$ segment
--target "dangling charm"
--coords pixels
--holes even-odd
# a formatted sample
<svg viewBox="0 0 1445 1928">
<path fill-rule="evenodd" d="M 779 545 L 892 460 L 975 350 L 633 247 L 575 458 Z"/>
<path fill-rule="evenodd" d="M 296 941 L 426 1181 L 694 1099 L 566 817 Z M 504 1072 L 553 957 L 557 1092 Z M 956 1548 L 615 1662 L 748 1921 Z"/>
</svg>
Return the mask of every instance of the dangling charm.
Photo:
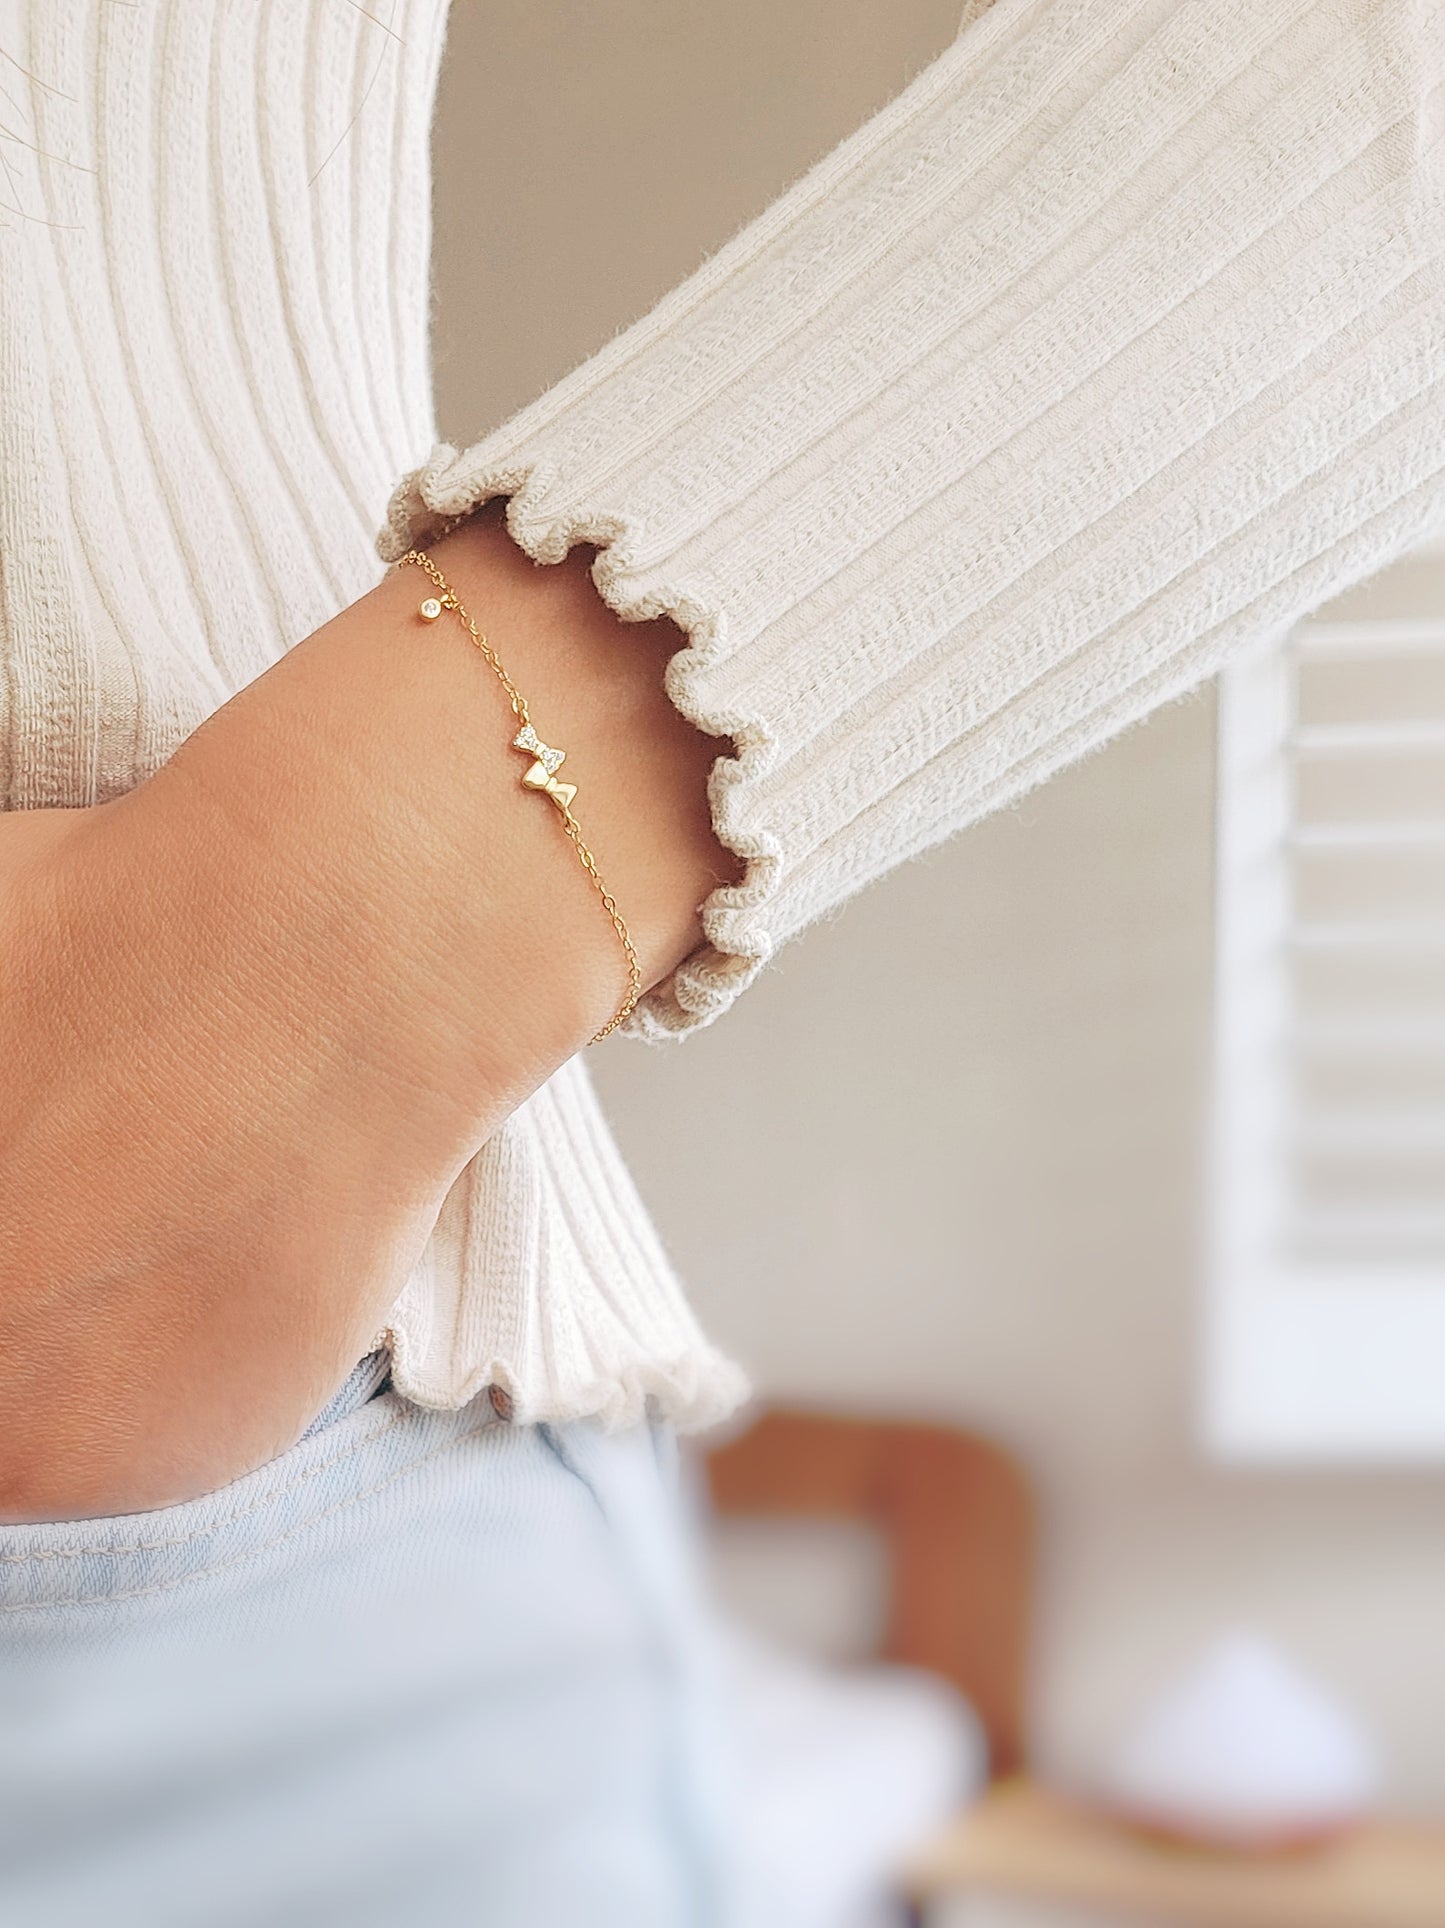
<svg viewBox="0 0 1445 1928">
<path fill-rule="evenodd" d="M 442 601 L 435 597 L 429 597 L 421 602 L 419 612 L 421 619 L 429 623 L 437 621 L 443 612 L 444 605 Z"/>
</svg>

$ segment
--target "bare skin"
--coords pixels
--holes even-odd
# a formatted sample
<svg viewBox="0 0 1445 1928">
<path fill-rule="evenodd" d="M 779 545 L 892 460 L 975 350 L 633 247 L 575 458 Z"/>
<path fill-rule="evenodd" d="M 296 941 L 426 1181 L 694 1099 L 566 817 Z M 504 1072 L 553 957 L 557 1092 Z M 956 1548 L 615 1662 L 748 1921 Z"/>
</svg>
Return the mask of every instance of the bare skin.
<svg viewBox="0 0 1445 1928">
<path fill-rule="evenodd" d="M 618 941 L 547 800 L 523 791 L 505 694 L 451 617 L 428 628 L 416 619 L 425 578 L 398 569 L 217 712 L 149 782 L 105 806 L 0 817 L 0 919 L 6 954 L 0 1029 L 0 1519 L 57 1519 L 155 1508 L 213 1489 L 283 1451 L 315 1415 L 383 1323 L 454 1179 L 500 1122 L 613 1013 L 627 982 Z M 632 931 L 650 985 L 701 942 L 698 906 L 736 867 L 710 829 L 706 775 L 727 746 L 694 730 L 663 695 L 662 668 L 682 639 L 669 622 L 623 625 L 600 602 L 581 552 L 544 570 L 520 555 L 490 511 L 433 546 L 432 553 L 498 648 L 545 737 L 566 747 L 579 820 Z"/>
</svg>

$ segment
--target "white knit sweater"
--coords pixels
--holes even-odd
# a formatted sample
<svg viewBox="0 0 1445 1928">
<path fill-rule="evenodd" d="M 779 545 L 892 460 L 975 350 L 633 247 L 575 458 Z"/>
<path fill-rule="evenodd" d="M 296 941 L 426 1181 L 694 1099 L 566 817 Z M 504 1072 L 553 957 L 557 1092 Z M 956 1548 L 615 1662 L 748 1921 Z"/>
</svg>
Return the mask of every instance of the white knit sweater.
<svg viewBox="0 0 1445 1928">
<path fill-rule="evenodd" d="M 531 408 L 462 455 L 434 443 L 427 360 L 428 130 L 444 0 L 397 0 L 393 18 L 326 0 L 254 8 L 207 0 L 0 0 L 5 179 L 0 184 L 0 778 L 9 807 L 88 803 L 138 783 L 220 702 L 374 580 L 373 532 L 400 475 L 381 549 L 390 557 L 468 505 L 505 493 L 515 537 L 542 561 L 596 540 L 601 593 L 627 618 L 669 613 L 689 633 L 669 685 L 685 714 L 737 743 L 712 780 L 717 826 L 748 872 L 707 906 L 708 947 L 647 1000 L 634 1028 L 668 1034 L 714 1018 L 784 940 L 895 863 L 1007 800 L 1445 523 L 1445 159 L 1441 151 L 1442 0 L 998 0 L 903 94 L 655 310 Z M 578 1060 L 520 1109 L 460 1179 L 392 1319 L 397 1383 L 419 1400 L 451 1405 L 498 1381 L 525 1418 L 632 1417 L 651 1393 L 684 1424 L 709 1420 L 737 1397 L 739 1378 L 703 1341 L 609 1138 Z"/>
</svg>

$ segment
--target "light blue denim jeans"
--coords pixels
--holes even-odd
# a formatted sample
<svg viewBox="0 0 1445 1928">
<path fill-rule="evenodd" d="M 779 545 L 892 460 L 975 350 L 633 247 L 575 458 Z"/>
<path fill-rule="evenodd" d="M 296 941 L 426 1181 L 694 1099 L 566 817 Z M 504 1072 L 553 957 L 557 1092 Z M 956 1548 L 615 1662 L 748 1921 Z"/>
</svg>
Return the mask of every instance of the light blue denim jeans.
<svg viewBox="0 0 1445 1928">
<path fill-rule="evenodd" d="M 280 1460 L 210 1497 L 159 1512 L 101 1521 L 0 1529 L 0 1921 L 8 1928 L 321 1928 L 433 1928 L 688 1928 L 729 1923 L 718 1793 L 725 1780 L 711 1705 L 709 1645 L 678 1495 L 673 1440 L 660 1426 L 609 1437 L 590 1427 L 514 1427 L 484 1398 L 450 1415 L 417 1410 L 386 1388 L 384 1359 L 367 1360 L 305 1438 Z"/>
</svg>

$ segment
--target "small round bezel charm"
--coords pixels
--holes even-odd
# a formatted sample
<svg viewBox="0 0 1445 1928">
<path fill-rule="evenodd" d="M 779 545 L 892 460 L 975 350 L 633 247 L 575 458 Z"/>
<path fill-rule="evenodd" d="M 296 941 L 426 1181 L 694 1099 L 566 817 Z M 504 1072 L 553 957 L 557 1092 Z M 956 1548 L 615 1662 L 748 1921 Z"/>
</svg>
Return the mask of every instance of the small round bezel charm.
<svg viewBox="0 0 1445 1928">
<path fill-rule="evenodd" d="M 437 597 L 428 597 L 421 602 L 419 612 L 421 619 L 429 623 L 437 621 L 443 612 L 443 602 Z"/>
</svg>

